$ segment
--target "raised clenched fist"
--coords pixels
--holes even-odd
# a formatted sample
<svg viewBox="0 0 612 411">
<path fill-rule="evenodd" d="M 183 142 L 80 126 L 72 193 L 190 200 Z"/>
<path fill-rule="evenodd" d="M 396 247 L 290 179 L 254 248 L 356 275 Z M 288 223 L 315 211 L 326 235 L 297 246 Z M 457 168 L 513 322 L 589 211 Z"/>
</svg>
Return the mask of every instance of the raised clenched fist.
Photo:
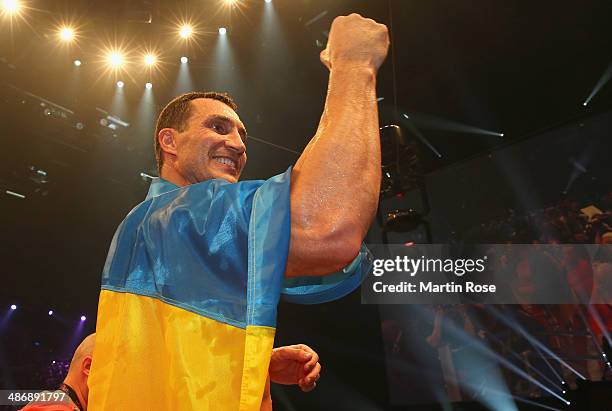
<svg viewBox="0 0 612 411">
<path fill-rule="evenodd" d="M 320 54 L 321 62 L 331 70 L 338 67 L 363 67 L 370 68 L 376 71 L 381 65 L 386 57 L 389 44 L 389 39 L 387 27 L 372 20 L 355 13 L 348 16 L 337 16 L 332 23 L 326 48 Z"/>
</svg>

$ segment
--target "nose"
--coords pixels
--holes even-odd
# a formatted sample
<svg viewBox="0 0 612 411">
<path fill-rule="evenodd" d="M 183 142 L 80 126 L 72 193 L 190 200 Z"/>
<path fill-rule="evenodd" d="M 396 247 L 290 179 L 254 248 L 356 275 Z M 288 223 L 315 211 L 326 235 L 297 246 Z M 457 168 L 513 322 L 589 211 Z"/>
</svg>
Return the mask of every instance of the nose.
<svg viewBox="0 0 612 411">
<path fill-rule="evenodd" d="M 227 139 L 225 141 L 225 146 L 234 152 L 239 156 L 246 152 L 246 147 L 243 140 L 240 135 L 238 131 L 234 128 L 233 132 L 227 135 Z"/>
</svg>

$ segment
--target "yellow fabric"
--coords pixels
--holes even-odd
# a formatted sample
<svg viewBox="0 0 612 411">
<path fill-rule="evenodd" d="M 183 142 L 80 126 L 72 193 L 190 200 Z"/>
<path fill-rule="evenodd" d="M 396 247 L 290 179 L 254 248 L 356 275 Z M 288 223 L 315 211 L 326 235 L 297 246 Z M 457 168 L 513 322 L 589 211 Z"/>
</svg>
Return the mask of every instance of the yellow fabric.
<svg viewBox="0 0 612 411">
<path fill-rule="evenodd" d="M 154 298 L 103 290 L 100 296 L 98 311 L 96 345 L 88 383 L 90 391 L 88 409 L 92 411 L 107 410 L 223 410 L 258 411 L 260 406 L 274 337 L 274 329 L 269 327 L 248 326 L 246 330 L 222 323 L 171 305 Z"/>
<path fill-rule="evenodd" d="M 275 329 L 270 327 L 252 326 L 248 326 L 246 332 L 246 343 L 244 353 L 244 372 L 242 376 L 242 386 L 240 398 L 240 411 L 256 411 L 260 409 L 268 373 L 269 363 L 273 346 Z"/>
</svg>

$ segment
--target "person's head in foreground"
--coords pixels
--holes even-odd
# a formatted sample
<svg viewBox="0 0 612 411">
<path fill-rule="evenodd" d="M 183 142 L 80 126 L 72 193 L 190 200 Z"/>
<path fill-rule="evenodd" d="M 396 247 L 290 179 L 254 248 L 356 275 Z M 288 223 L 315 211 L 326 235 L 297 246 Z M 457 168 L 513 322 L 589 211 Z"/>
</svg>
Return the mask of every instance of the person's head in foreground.
<svg viewBox="0 0 612 411">
<path fill-rule="evenodd" d="M 76 349 L 72 359 L 70 365 L 66 378 L 64 380 L 64 384 L 71 388 L 76 394 L 82 406 L 83 411 L 87 409 L 87 401 L 89 390 L 87 385 L 90 370 L 95 342 L 95 333 L 86 337 Z"/>
<path fill-rule="evenodd" d="M 71 411 L 77 409 L 81 411 L 87 410 L 89 390 L 88 385 L 88 379 L 92 362 L 92 358 L 95 342 L 95 333 L 86 337 L 79 345 L 76 349 L 70 364 L 68 372 L 59 390 L 65 393 L 61 400 L 56 402 L 34 402 L 23 408 L 24 411 L 52 410 L 57 411 Z"/>
<path fill-rule="evenodd" d="M 155 134 L 155 147 L 158 170 L 161 177 L 179 186 L 183 186 L 217 178 L 233 183 L 237 182 L 246 163 L 246 130 L 236 111 L 237 107 L 229 95 L 213 92 L 191 92 L 176 97 L 164 108 L 158 117 Z"/>
</svg>

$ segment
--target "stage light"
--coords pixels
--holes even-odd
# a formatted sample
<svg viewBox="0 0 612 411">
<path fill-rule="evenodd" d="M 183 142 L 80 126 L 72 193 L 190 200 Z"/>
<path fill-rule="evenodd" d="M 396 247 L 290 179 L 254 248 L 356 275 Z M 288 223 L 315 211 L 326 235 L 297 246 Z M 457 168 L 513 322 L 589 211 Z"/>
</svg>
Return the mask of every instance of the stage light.
<svg viewBox="0 0 612 411">
<path fill-rule="evenodd" d="M 73 64 L 78 67 L 81 66 L 82 62 L 80 60 L 76 59 L 77 60 L 74 60 Z"/>
<path fill-rule="evenodd" d="M 118 81 L 117 81 L 116 85 L 118 86 L 116 87 L 123 88 L 124 86 L 124 82 L 120 80 Z"/>
<path fill-rule="evenodd" d="M 193 29 L 191 25 L 187 24 L 185 24 L 180 27 L 179 32 L 180 37 L 181 37 L 185 39 L 189 38 L 193 33 Z"/>
<path fill-rule="evenodd" d="M 5 13 L 9 15 L 17 14 L 19 11 L 21 7 L 20 2 L 17 0 L 3 0 L 2 3 L 2 8 L 4 12 Z"/>
<path fill-rule="evenodd" d="M 144 63 L 148 66 L 152 66 L 156 64 L 157 60 L 156 56 L 153 54 L 149 53 L 144 56 Z"/>
<path fill-rule="evenodd" d="M 180 59 L 181 63 L 184 64 L 188 63 L 188 57 L 184 56 L 183 55 Z"/>
<path fill-rule="evenodd" d="M 499 133 L 500 137 L 504 137 L 504 133 L 500 133 L 500 135 Z"/>
<path fill-rule="evenodd" d="M 62 27 L 59 31 L 59 35 L 60 39 L 64 42 L 69 42 L 75 39 L 75 33 L 73 29 L 69 27 Z"/>
<path fill-rule="evenodd" d="M 152 83 L 148 82 L 145 84 L 145 88 L 147 89 L 151 89 L 153 87 Z"/>
<path fill-rule="evenodd" d="M 219 30 L 218 29 L 220 35 L 226 35 L 227 31 L 228 30 L 224 27 L 220 27 Z"/>
<path fill-rule="evenodd" d="M 49 316 L 52 316 L 54 312 L 53 310 L 49 310 L 48 313 Z"/>
<path fill-rule="evenodd" d="M 564 394 L 566 394 L 566 391 L 564 390 L 561 392 Z"/>
<path fill-rule="evenodd" d="M 265 0 L 265 3 L 270 3 L 273 1 L 271 0 Z"/>
<path fill-rule="evenodd" d="M 224 0 L 224 3 L 227 5 L 232 6 L 238 3 L 238 0 Z"/>
<path fill-rule="evenodd" d="M 80 318 L 80 321 L 83 322 L 86 320 L 86 316 L 84 315 L 83 314 Z"/>
<path fill-rule="evenodd" d="M 118 51 L 112 51 L 108 53 L 107 54 L 107 62 L 111 67 L 115 69 L 119 68 L 123 65 L 124 59 L 122 54 Z"/>
<path fill-rule="evenodd" d="M 17 308 L 18 307 L 14 304 L 13 303 L 10 307 L 11 310 L 16 310 Z"/>
</svg>

